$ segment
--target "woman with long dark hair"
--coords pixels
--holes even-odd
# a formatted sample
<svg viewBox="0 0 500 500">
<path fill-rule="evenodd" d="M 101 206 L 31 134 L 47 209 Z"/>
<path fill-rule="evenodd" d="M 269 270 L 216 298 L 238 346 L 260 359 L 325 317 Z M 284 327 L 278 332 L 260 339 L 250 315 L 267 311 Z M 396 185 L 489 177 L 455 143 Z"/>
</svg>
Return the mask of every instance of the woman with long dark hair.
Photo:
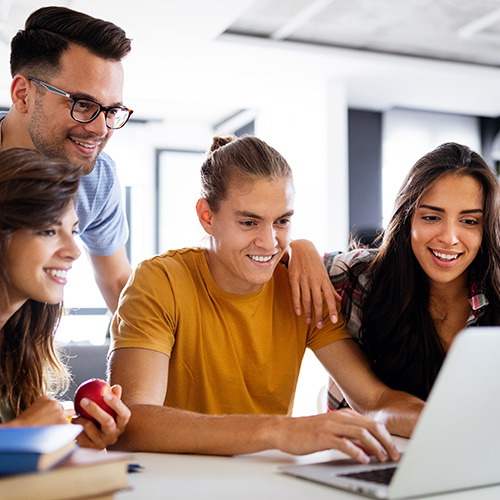
<svg viewBox="0 0 500 500">
<path fill-rule="evenodd" d="M 54 344 L 54 335 L 62 313 L 63 292 L 67 274 L 80 252 L 74 240 L 78 222 L 73 206 L 82 170 L 62 160 L 50 159 L 33 150 L 13 148 L 0 151 L 0 424 L 5 425 L 46 425 L 68 423 L 60 403 L 51 397 L 67 387 L 68 375 Z M 85 427 L 78 439 L 81 445 L 101 448 L 114 443 L 128 421 L 129 411 L 120 400 L 121 388 L 116 388 L 109 404 L 117 413 L 116 421 L 91 402 L 87 402 L 88 411 L 100 422 L 100 429 L 91 421 L 81 418 L 74 419 Z"/>
<path fill-rule="evenodd" d="M 397 196 L 393 214 L 378 249 L 357 248 L 347 253 L 332 253 L 326 257 L 325 264 L 335 289 L 341 296 L 342 308 L 350 334 L 361 346 L 378 377 L 392 388 L 426 399 L 454 337 L 467 326 L 500 324 L 500 190 L 498 178 L 481 156 L 465 146 L 454 143 L 446 143 L 422 157 L 410 170 Z M 332 381 L 328 400 L 330 409 L 345 406 L 342 395 Z"/>
</svg>

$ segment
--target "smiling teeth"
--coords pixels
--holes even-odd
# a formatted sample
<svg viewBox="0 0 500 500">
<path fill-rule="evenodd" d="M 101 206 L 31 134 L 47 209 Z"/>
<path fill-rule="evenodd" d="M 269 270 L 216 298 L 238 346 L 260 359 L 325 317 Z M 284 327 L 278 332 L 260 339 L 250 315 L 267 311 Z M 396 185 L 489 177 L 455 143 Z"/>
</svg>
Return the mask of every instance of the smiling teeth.
<svg viewBox="0 0 500 500">
<path fill-rule="evenodd" d="M 75 143 L 85 148 L 89 149 L 93 149 L 97 146 L 94 145 L 91 145 L 80 142 L 76 140 L 74 140 Z"/>
<path fill-rule="evenodd" d="M 67 271 L 65 270 L 48 269 L 44 271 L 46 272 L 46 273 L 59 278 L 66 278 L 67 275 Z"/>
<path fill-rule="evenodd" d="M 433 254 L 440 259 L 445 261 L 449 261 L 457 259 L 460 254 L 444 254 L 439 252 L 433 251 L 432 252 Z"/>
<path fill-rule="evenodd" d="M 258 262 L 268 262 L 274 257 L 272 256 L 250 256 L 252 255 L 248 256 L 253 260 L 254 260 Z"/>
</svg>

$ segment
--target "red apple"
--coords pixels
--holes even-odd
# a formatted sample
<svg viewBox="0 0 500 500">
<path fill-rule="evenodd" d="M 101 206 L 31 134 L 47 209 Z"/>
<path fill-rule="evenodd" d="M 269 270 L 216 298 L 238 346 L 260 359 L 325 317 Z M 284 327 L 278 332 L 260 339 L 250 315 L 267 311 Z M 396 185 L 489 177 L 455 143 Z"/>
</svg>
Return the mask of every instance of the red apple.
<svg viewBox="0 0 500 500">
<path fill-rule="evenodd" d="M 84 410 L 81 405 L 81 400 L 84 398 L 88 398 L 94 402 L 115 419 L 116 417 L 116 412 L 107 405 L 103 399 L 105 395 L 112 392 L 110 387 L 104 380 L 98 379 L 89 379 L 80 385 L 75 392 L 74 403 L 75 412 L 82 417 L 92 421 L 98 425 L 100 425 L 94 417 L 93 417 Z"/>
</svg>

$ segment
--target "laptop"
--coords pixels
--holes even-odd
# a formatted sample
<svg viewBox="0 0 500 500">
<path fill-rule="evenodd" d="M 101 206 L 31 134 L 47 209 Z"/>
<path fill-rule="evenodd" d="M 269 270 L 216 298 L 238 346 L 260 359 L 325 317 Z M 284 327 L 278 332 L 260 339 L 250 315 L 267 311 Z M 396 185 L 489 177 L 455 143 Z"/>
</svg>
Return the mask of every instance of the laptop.
<svg viewBox="0 0 500 500">
<path fill-rule="evenodd" d="M 368 497 L 384 499 L 399 499 L 481 487 L 500 483 L 500 327 L 474 327 L 461 331 L 454 340 L 436 380 L 412 436 L 399 462 L 383 463 L 374 460 L 369 464 L 359 464 L 351 459 L 281 467 L 282 471 L 288 474 L 358 493 Z"/>
</svg>

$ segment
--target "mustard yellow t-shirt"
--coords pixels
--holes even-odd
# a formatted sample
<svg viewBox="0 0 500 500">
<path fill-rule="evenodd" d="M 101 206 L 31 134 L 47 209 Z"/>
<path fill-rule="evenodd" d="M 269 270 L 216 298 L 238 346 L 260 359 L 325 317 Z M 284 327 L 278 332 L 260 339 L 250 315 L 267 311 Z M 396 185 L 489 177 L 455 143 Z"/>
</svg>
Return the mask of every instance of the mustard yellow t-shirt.
<svg viewBox="0 0 500 500">
<path fill-rule="evenodd" d="M 112 349 L 127 348 L 145 348 L 161 352 L 170 357 L 167 394 L 164 405 L 207 414 L 290 414 L 300 367 L 306 347 L 316 350 L 340 339 L 350 338 L 340 311 L 338 324 L 331 324 L 325 309 L 325 325 L 321 330 L 306 324 L 303 317 L 297 317 L 294 311 L 287 269 L 282 263 L 277 266 L 272 279 L 258 291 L 248 295 L 240 295 L 226 292 L 215 283 L 210 273 L 203 249 L 187 248 L 153 257 L 138 266 L 124 290 L 112 326 Z"/>
</svg>

